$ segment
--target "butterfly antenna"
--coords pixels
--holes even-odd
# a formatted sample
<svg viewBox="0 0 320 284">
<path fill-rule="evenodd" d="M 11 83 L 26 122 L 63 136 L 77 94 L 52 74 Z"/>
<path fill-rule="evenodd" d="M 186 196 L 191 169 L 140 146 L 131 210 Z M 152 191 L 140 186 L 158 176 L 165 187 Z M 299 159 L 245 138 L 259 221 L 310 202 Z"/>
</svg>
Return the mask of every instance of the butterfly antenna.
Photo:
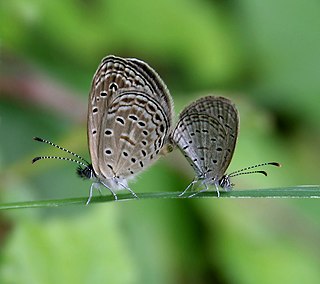
<svg viewBox="0 0 320 284">
<path fill-rule="evenodd" d="M 37 157 L 36 157 L 32 159 L 32 163 L 34 163 L 40 160 L 45 159 L 55 159 L 68 161 L 76 163 L 85 167 L 88 167 L 88 164 L 86 164 L 80 161 L 70 158 L 55 156 L 39 156 Z"/>
<path fill-rule="evenodd" d="M 230 177 L 234 177 L 240 175 L 246 174 L 259 173 L 264 175 L 267 176 L 267 172 L 265 171 L 259 171 L 261 170 L 253 171 L 247 171 L 258 167 L 269 165 L 280 167 L 281 167 L 281 164 L 277 162 L 265 162 L 267 163 L 263 163 L 247 167 L 233 172 L 228 175 Z"/>
<path fill-rule="evenodd" d="M 52 146 L 70 154 L 78 158 L 84 162 L 88 165 L 90 164 L 89 162 L 77 154 L 56 144 L 47 140 L 37 137 L 32 138 L 36 141 L 37 141 L 48 144 Z M 64 160 L 70 160 L 68 161 L 78 162 L 78 161 L 72 159 L 59 157 L 51 157 L 54 158 Z M 49 156 L 46 156 L 42 157 L 37 157 L 33 159 L 33 163 L 38 160 L 40 160 L 36 158 L 44 159 L 45 158 L 50 158 Z M 77 164 L 84 164 L 80 162 Z"/>
</svg>

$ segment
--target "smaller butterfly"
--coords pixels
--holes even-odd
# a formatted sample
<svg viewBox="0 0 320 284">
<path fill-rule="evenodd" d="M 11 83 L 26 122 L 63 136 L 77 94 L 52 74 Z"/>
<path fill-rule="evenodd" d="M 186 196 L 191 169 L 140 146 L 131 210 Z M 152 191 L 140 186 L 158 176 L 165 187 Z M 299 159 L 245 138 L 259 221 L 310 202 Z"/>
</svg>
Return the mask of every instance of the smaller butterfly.
<svg viewBox="0 0 320 284">
<path fill-rule="evenodd" d="M 227 191 L 231 190 L 233 185 L 229 178 L 244 174 L 259 173 L 267 176 L 266 172 L 262 170 L 249 171 L 249 170 L 266 165 L 281 166 L 276 162 L 269 162 L 251 166 L 225 175 L 225 173 L 231 161 L 234 151 L 238 135 L 239 123 L 239 114 L 234 104 L 227 98 L 215 96 L 207 96 L 196 101 L 185 108 L 181 113 L 171 136 L 172 143 L 177 146 L 184 155 L 196 173 L 196 176 L 190 184 L 180 195 L 181 196 L 191 187 L 195 184 L 200 181 L 204 189 L 188 197 L 191 197 L 200 192 L 208 190 L 208 186 L 214 185 L 219 198 L 219 187 L 223 188 Z"/>
</svg>

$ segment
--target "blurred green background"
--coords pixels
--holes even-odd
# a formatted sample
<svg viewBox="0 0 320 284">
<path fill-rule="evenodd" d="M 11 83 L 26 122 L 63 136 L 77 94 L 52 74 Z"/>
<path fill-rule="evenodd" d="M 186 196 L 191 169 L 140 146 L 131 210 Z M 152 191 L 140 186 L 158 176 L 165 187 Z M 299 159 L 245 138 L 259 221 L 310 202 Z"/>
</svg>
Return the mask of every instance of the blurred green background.
<svg viewBox="0 0 320 284">
<path fill-rule="evenodd" d="M 0 202 L 10 202 L 87 196 L 90 184 L 76 177 L 74 164 L 57 161 L 44 161 L 31 166 L 31 159 L 38 155 L 59 153 L 51 147 L 34 142 L 32 136 L 47 138 L 88 158 L 86 131 L 86 114 L 88 94 L 92 77 L 101 59 L 108 54 L 142 59 L 152 66 L 167 84 L 174 99 L 176 113 L 193 100 L 207 94 L 218 94 L 230 97 L 240 109 L 241 128 L 236 151 L 228 171 L 265 161 L 279 161 L 284 167 L 267 169 L 270 176 L 253 175 L 234 178 L 236 189 L 251 189 L 319 183 L 320 146 L 320 16 L 320 1 L 261 1 L 253 0 L 233 1 L 184 0 L 140 1 L 65 0 L 61 1 L 13 0 L 0 2 Z M 302 283 L 320 283 L 320 208 L 318 200 L 229 199 L 147 200 L 108 203 L 90 206 L 73 206 L 50 209 L 25 209 L 3 212 L 0 216 L 0 283 Z M 180 153 L 175 151 L 159 161 L 130 186 L 135 192 L 166 191 L 182 191 L 195 175 Z"/>
</svg>

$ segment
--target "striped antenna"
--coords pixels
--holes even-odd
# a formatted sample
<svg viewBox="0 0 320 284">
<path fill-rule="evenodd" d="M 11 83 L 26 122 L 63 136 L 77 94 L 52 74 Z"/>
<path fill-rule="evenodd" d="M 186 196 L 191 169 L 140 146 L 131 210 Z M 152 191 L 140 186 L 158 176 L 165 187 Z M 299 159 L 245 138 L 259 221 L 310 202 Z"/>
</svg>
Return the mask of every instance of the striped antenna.
<svg viewBox="0 0 320 284">
<path fill-rule="evenodd" d="M 52 156 L 48 156 L 36 157 L 32 160 L 32 163 L 42 159 L 57 159 L 69 161 L 77 163 L 80 165 L 87 166 L 90 164 L 89 162 L 77 154 L 56 144 L 45 139 L 37 137 L 32 138 L 36 141 L 48 144 L 52 146 L 70 154 L 79 159 L 83 162 L 78 161 L 74 159 L 61 157 Z"/>
<path fill-rule="evenodd" d="M 70 158 L 55 156 L 39 156 L 37 157 L 36 157 L 32 159 L 32 163 L 34 163 L 40 160 L 45 159 L 55 159 L 68 161 L 76 163 L 85 167 L 88 167 L 88 164 L 86 164 L 80 161 Z"/>
<path fill-rule="evenodd" d="M 260 173 L 266 176 L 267 176 L 267 172 L 265 171 L 259 171 L 261 170 L 253 171 L 247 171 L 258 167 L 269 165 L 280 167 L 281 167 L 281 164 L 277 162 L 265 162 L 267 163 L 263 163 L 247 167 L 233 172 L 227 175 L 230 177 L 233 177 L 246 174 Z"/>
<path fill-rule="evenodd" d="M 81 160 L 81 161 L 72 158 L 56 156 L 39 156 L 32 159 L 32 163 L 34 163 L 40 160 L 47 159 L 54 159 L 67 161 L 75 163 L 79 165 L 76 171 L 78 176 L 85 179 L 91 179 L 96 177 L 95 173 L 91 164 L 83 158 L 77 154 L 71 151 L 60 146 L 49 141 L 38 137 L 34 137 L 33 140 L 48 144 L 72 155 L 77 158 Z M 80 167 L 83 166 L 84 168 Z"/>
</svg>

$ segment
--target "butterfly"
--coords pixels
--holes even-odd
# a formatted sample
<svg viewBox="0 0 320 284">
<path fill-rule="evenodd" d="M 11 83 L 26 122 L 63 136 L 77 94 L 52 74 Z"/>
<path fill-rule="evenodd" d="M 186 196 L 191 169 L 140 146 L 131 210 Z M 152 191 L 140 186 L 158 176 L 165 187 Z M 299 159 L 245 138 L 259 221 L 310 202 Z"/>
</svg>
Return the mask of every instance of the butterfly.
<svg viewBox="0 0 320 284">
<path fill-rule="evenodd" d="M 93 78 L 89 96 L 87 124 L 87 134 L 91 163 L 74 153 L 47 140 L 37 137 L 35 140 L 49 144 L 74 156 L 80 160 L 67 158 L 45 156 L 33 158 L 33 162 L 43 159 L 51 158 L 68 160 L 79 164 L 77 172 L 80 177 L 93 180 L 89 193 L 87 204 L 91 201 L 94 187 L 100 190 L 100 184 L 109 189 L 117 201 L 116 191 L 126 189 L 136 197 L 135 193 L 129 188 L 128 181 L 144 170 L 158 159 L 160 155 L 172 151 L 169 137 L 172 129 L 173 109 L 173 102 L 167 87 L 155 70 L 146 63 L 140 60 L 132 58 L 123 58 L 111 55 L 104 58 L 95 73 Z"/>
<path fill-rule="evenodd" d="M 267 175 L 265 171 L 256 170 L 252 171 L 247 171 L 257 167 L 268 165 L 281 166 L 276 162 L 270 162 L 248 167 L 225 175 L 225 173 L 232 159 L 238 137 L 239 129 L 239 114 L 235 105 L 229 99 L 219 96 L 206 96 L 192 103 L 188 106 L 180 113 L 178 121 L 172 133 L 171 138 L 173 145 L 177 146 L 186 158 L 196 173 L 196 177 L 186 189 L 179 195 L 182 195 L 191 187 L 200 180 L 204 188 L 202 191 L 208 190 L 208 185 L 214 185 L 219 197 L 219 186 L 230 191 L 233 185 L 229 178 L 242 174 L 259 173 Z"/>
</svg>

